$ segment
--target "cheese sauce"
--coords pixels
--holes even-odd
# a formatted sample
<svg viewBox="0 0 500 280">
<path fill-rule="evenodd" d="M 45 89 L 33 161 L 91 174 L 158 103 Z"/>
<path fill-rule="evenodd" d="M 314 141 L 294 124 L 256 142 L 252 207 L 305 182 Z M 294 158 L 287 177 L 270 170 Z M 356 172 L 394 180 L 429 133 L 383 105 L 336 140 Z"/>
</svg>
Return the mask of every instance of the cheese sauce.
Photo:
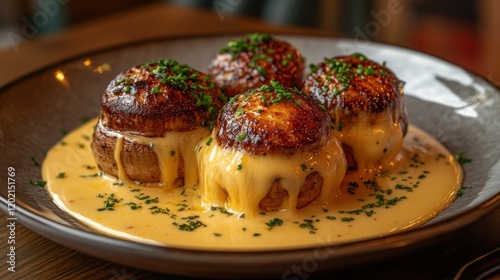
<svg viewBox="0 0 500 280">
<path fill-rule="evenodd" d="M 300 189 L 311 171 L 318 172 L 323 179 L 323 187 L 318 200 L 327 200 L 334 195 L 344 176 L 346 169 L 346 164 L 340 143 L 332 133 L 325 145 L 314 154 L 302 153 L 288 157 L 272 156 L 268 155 L 262 156 L 251 155 L 240 151 L 226 150 L 215 143 L 210 143 L 215 135 L 210 136 L 196 147 L 199 170 L 201 179 L 199 185 L 204 205 L 212 206 L 217 205 L 242 212 L 253 217 L 259 214 L 259 203 L 268 193 L 274 181 L 278 180 L 289 195 L 282 208 L 289 209 L 296 207 Z"/>
<path fill-rule="evenodd" d="M 161 181 L 155 184 L 151 183 L 150 185 L 157 185 L 169 190 L 183 184 L 188 185 L 195 185 L 198 181 L 198 173 L 195 152 L 193 148 L 201 139 L 210 134 L 210 130 L 206 127 L 197 127 L 191 131 L 179 132 L 172 131 L 167 133 L 164 137 L 158 137 L 154 138 L 111 131 L 103 125 L 99 120 L 98 125 L 101 131 L 107 136 L 116 139 L 116 146 L 114 156 L 117 166 L 117 177 L 121 182 L 129 184 L 134 184 L 127 174 L 122 162 L 121 157 L 123 146 L 123 142 L 127 141 L 138 144 L 148 146 L 154 151 L 158 159 L 163 159 L 158 161 L 161 174 Z M 178 178 L 178 169 L 184 170 L 184 178 Z"/>
<path fill-rule="evenodd" d="M 47 189 L 56 204 L 74 218 L 101 233 L 119 238 L 154 244 L 163 244 L 174 247 L 216 250 L 266 250 L 305 247 L 339 243 L 381 236 L 418 226 L 433 218 L 454 201 L 462 182 L 462 171 L 455 159 L 441 144 L 420 129 L 410 126 L 397 159 L 378 171 L 362 172 L 348 172 L 340 186 L 327 201 L 316 201 L 303 208 L 276 212 L 261 212 L 250 215 L 239 212 L 231 212 L 222 207 L 203 205 L 203 190 L 195 184 L 188 184 L 184 187 L 170 190 L 159 187 L 148 187 L 129 181 L 121 181 L 102 174 L 97 167 L 92 155 L 89 140 L 97 120 L 93 120 L 72 132 L 49 151 L 42 167 L 42 176 L 47 182 Z M 254 174 L 265 173 L 269 170 L 271 162 L 246 164 L 242 162 L 242 168 L 251 168 Z M 199 145 L 206 145 L 203 139 Z"/>
<path fill-rule="evenodd" d="M 340 141 L 348 145 L 353 148 L 354 157 L 357 161 L 358 168 L 369 170 L 370 169 L 377 169 L 390 163 L 397 155 L 401 150 L 403 143 L 403 134 L 397 117 L 392 116 L 391 110 L 387 110 L 382 112 L 377 113 L 377 115 L 361 112 L 355 119 L 351 121 L 350 125 L 339 130 L 333 130 Z M 335 127 L 340 126 L 337 123 Z"/>
</svg>

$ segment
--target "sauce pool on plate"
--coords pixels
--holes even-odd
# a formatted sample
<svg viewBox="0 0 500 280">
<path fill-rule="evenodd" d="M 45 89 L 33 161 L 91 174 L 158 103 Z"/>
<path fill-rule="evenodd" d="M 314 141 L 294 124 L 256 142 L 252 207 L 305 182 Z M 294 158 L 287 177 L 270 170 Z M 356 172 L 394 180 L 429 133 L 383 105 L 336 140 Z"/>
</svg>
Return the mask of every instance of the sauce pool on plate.
<svg viewBox="0 0 500 280">
<path fill-rule="evenodd" d="M 43 179 L 47 181 L 46 187 L 56 205 L 80 222 L 101 233 L 119 238 L 152 244 L 161 244 L 174 247 L 215 250 L 266 250 L 295 248 L 340 243 L 382 236 L 421 225 L 436 216 L 454 201 L 460 188 L 463 176 L 461 168 L 449 151 L 434 138 L 416 127 L 410 126 L 401 151 L 395 160 L 377 172 L 348 171 L 338 191 L 327 201 L 316 201 L 303 208 L 274 212 L 262 212 L 250 214 L 232 212 L 222 207 L 204 206 L 196 184 L 190 184 L 170 190 L 156 186 L 146 186 L 129 181 L 123 182 L 101 173 L 94 160 L 90 146 L 91 138 L 97 118 L 68 134 L 48 152 L 42 168 Z M 264 166 L 252 166 L 252 168 L 267 168 Z"/>
</svg>

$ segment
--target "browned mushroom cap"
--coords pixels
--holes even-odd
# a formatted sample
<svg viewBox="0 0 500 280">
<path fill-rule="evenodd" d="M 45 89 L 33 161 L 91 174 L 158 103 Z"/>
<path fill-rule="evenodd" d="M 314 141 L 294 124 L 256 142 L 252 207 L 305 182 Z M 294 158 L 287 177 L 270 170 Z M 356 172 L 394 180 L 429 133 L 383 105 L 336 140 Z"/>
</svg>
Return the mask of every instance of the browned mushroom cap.
<svg viewBox="0 0 500 280">
<path fill-rule="evenodd" d="M 299 51 L 290 44 L 282 40 L 276 39 L 271 34 L 253 33 L 245 36 L 238 40 L 230 41 L 209 64 L 209 74 L 218 86 L 225 89 L 225 93 L 229 96 L 233 96 L 249 89 L 254 89 L 270 82 L 272 80 L 280 82 L 284 87 L 301 87 L 303 80 L 303 59 Z"/>
<path fill-rule="evenodd" d="M 402 83 L 389 68 L 367 59 L 364 55 L 358 53 L 348 56 L 343 56 L 325 59 L 317 65 L 311 65 L 311 72 L 306 79 L 302 90 L 312 97 L 315 101 L 326 109 L 330 116 L 334 126 L 339 132 L 343 129 L 349 129 L 357 124 L 359 115 L 368 116 L 369 124 L 374 124 L 381 118 L 382 114 L 388 113 L 391 121 L 401 129 L 403 136 L 406 134 L 408 125 L 407 114 L 403 99 Z M 343 143 L 344 150 L 348 159 L 350 168 L 356 168 L 356 162 L 351 153 L 356 148 Z"/>
<path fill-rule="evenodd" d="M 233 97 L 221 111 L 214 130 L 217 144 L 225 148 L 240 150 L 253 155 L 264 155 L 268 154 L 287 155 L 305 151 L 315 151 L 323 145 L 330 134 L 331 123 L 328 114 L 323 110 L 311 99 L 307 97 L 301 92 L 295 89 L 286 88 L 277 82 L 271 81 L 271 85 L 265 85 L 257 89 Z"/>
<path fill-rule="evenodd" d="M 219 88 L 211 81 L 209 77 L 187 66 L 172 60 L 159 60 L 136 66 L 121 73 L 109 84 L 102 98 L 101 122 L 103 126 L 115 131 L 141 135 L 149 137 L 162 137 L 167 131 L 188 131 L 193 129 L 197 126 L 208 126 L 213 124 L 220 108 L 222 107 L 224 98 Z"/>
<path fill-rule="evenodd" d="M 94 132 L 92 147 L 95 160 L 102 171 L 113 176 L 118 176 L 118 164 L 115 159 L 115 151 L 117 140 L 117 135 L 134 135 L 152 138 L 164 137 L 167 132 L 187 132 L 203 126 L 209 127 L 214 125 L 216 118 L 225 98 L 220 89 L 212 82 L 208 76 L 173 60 L 159 60 L 140 65 L 124 71 L 111 81 L 103 96 L 100 121 Z M 157 156 L 150 147 L 125 138 L 120 156 L 125 172 L 131 180 L 149 183 L 159 182 L 162 178 Z M 180 152 L 175 156 L 179 156 L 178 178 L 182 179 L 184 175 L 183 156 Z"/>
<path fill-rule="evenodd" d="M 358 115 L 361 112 L 375 113 L 387 110 L 402 112 L 398 119 L 402 124 L 402 128 L 406 134 L 407 124 L 407 114 L 400 111 L 404 111 L 402 82 L 386 67 L 370 60 L 361 54 L 355 54 L 348 56 L 337 57 L 329 59 L 327 58 L 316 66 L 312 66 L 312 72 L 306 79 L 303 90 L 315 100 L 326 108 L 334 122 L 341 123 L 348 123 L 349 117 Z"/>
</svg>

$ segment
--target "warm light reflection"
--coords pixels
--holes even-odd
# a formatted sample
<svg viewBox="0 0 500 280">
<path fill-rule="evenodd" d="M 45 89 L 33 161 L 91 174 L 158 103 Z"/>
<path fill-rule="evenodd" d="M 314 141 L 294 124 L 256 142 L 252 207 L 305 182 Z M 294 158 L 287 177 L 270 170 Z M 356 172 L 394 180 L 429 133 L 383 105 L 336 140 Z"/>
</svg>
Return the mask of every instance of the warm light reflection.
<svg viewBox="0 0 500 280">
<path fill-rule="evenodd" d="M 65 78 L 65 77 L 64 73 L 60 70 L 56 70 L 55 74 L 54 74 L 56 79 L 61 82 L 64 82 Z"/>
<path fill-rule="evenodd" d="M 96 67 L 94 71 L 100 74 L 104 72 L 112 70 L 111 69 L 111 68 L 109 64 L 106 63 L 101 65 L 97 67 Z"/>
<path fill-rule="evenodd" d="M 87 67 L 91 65 L 92 63 L 92 61 L 91 60 L 87 58 L 88 59 L 84 60 L 83 65 Z"/>
</svg>

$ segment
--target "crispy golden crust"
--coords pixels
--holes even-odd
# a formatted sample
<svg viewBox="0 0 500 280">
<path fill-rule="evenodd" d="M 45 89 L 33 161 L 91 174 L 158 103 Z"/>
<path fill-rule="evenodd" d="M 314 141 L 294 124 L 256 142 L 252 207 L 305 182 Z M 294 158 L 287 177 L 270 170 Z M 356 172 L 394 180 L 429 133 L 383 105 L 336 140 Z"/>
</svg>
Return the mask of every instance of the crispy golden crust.
<svg viewBox="0 0 500 280">
<path fill-rule="evenodd" d="M 327 113 L 315 104 L 313 100 L 307 97 L 301 92 L 283 87 L 276 82 L 272 82 L 272 86 L 264 86 L 260 88 L 234 97 L 221 111 L 215 127 L 215 133 L 217 144 L 225 148 L 241 150 L 254 155 L 264 155 L 268 154 L 289 155 L 299 152 L 306 151 L 314 152 L 323 145 L 330 134 L 330 119 Z"/>
<path fill-rule="evenodd" d="M 117 132 L 122 132 L 150 137 L 162 137 L 167 131 L 188 131 L 193 129 L 197 126 L 208 126 L 214 121 L 218 111 L 222 107 L 221 92 L 219 88 L 211 82 L 209 77 L 184 65 L 179 64 L 171 60 L 160 60 L 131 68 L 121 73 L 110 83 L 105 92 L 102 99 L 101 121 L 104 126 Z"/>
<path fill-rule="evenodd" d="M 209 65 L 209 74 L 218 86 L 225 89 L 225 95 L 232 96 L 244 92 L 248 89 L 254 89 L 268 83 L 272 80 L 277 81 L 287 87 L 294 87 L 301 88 L 303 80 L 303 59 L 299 51 L 287 42 L 276 39 L 267 34 L 254 33 L 246 36 L 239 40 L 230 42 L 226 48 L 222 49 L 218 55 L 213 59 Z"/>
<path fill-rule="evenodd" d="M 403 95 L 402 84 L 393 73 L 391 70 L 379 64 L 367 59 L 363 55 L 357 54 L 349 56 L 345 56 L 328 59 L 317 65 L 317 70 L 312 72 L 306 79 L 303 87 L 303 91 L 310 95 L 317 102 L 325 107 L 329 113 L 334 123 L 349 124 L 351 118 L 356 117 L 359 113 L 364 112 L 371 113 L 374 117 L 377 113 L 389 110 L 392 112 L 395 118 L 400 123 L 405 135 L 407 128 L 407 116 L 403 101 Z"/>
</svg>

